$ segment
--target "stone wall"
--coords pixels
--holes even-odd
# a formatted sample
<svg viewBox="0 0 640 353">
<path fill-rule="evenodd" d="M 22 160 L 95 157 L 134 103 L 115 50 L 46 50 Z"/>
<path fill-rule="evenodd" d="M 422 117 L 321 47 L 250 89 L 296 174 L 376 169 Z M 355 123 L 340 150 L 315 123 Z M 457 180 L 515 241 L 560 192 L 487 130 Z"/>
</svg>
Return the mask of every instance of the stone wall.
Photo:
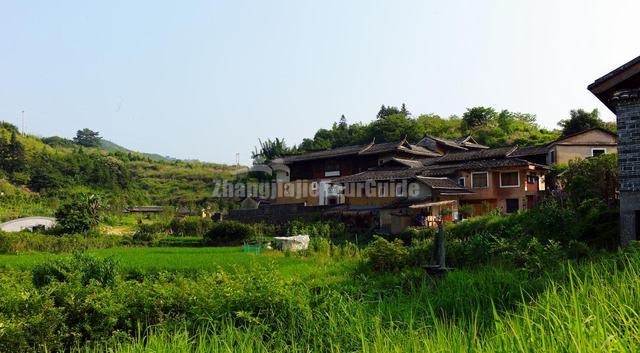
<svg viewBox="0 0 640 353">
<path fill-rule="evenodd" d="M 638 231 L 640 219 L 637 219 L 640 208 L 640 90 L 617 92 L 613 99 L 616 103 L 617 126 L 618 132 L 618 168 L 620 187 L 620 212 L 621 242 L 624 246 L 630 241 L 638 239 Z"/>
<path fill-rule="evenodd" d="M 619 170 L 620 192 L 631 191 L 640 191 L 640 98 L 634 98 L 618 102 L 617 111 L 618 140 L 618 156 Z"/>
</svg>

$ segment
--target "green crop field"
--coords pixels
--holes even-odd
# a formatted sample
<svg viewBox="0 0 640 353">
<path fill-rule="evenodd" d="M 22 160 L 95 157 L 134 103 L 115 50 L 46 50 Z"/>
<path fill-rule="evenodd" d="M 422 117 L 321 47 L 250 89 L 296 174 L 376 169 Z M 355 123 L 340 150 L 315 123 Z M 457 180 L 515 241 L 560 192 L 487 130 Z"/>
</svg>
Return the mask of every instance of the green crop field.
<svg viewBox="0 0 640 353">
<path fill-rule="evenodd" d="M 85 253 L 102 258 L 114 258 L 123 270 L 150 273 L 163 271 L 174 272 L 213 272 L 223 269 L 229 271 L 250 271 L 253 267 L 272 265 L 286 278 L 314 277 L 318 278 L 330 275 L 339 275 L 355 265 L 353 261 L 333 261 L 329 259 L 318 257 L 312 257 L 284 256 L 283 252 L 273 251 L 262 251 L 260 255 L 253 253 L 244 253 L 242 247 L 118 247 L 114 248 L 89 250 Z M 30 270 L 35 266 L 48 260 L 71 256 L 67 254 L 58 254 L 35 252 L 15 255 L 0 255 L 0 266 L 7 269 Z"/>
</svg>

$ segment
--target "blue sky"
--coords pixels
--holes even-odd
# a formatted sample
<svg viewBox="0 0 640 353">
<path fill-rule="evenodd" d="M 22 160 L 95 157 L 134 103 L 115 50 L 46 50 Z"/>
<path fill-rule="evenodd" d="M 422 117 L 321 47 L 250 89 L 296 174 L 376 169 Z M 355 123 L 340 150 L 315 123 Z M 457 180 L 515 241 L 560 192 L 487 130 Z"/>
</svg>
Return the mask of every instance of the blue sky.
<svg viewBox="0 0 640 353">
<path fill-rule="evenodd" d="M 0 9 L 0 119 L 17 123 L 21 110 L 25 110 L 27 132 L 43 136 L 58 135 L 72 138 L 76 130 L 85 127 L 100 131 L 104 137 L 134 150 L 215 162 L 233 163 L 237 152 L 245 164 L 258 138 L 283 137 L 292 145 L 345 115 L 350 122 L 372 120 L 381 104 L 398 105 L 404 102 L 412 113 L 460 114 L 468 107 L 481 105 L 536 114 L 541 125 L 551 128 L 573 108 L 599 108 L 608 121 L 614 116 L 585 89 L 589 82 L 640 54 L 637 26 L 638 1 L 476 1 L 355 1 L 339 0 L 309 1 L 49 1 L 1 0 Z"/>
</svg>

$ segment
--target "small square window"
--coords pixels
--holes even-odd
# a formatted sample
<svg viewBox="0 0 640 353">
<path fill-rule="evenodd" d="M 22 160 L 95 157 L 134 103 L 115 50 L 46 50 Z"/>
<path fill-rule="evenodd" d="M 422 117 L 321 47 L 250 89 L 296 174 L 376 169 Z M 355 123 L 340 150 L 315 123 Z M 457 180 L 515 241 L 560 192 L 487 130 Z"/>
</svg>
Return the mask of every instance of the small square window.
<svg viewBox="0 0 640 353">
<path fill-rule="evenodd" d="M 500 175 L 500 187 L 516 187 L 520 186 L 519 173 L 518 171 L 515 171 L 511 172 L 501 172 Z"/>
<path fill-rule="evenodd" d="M 480 172 L 478 173 L 472 173 L 471 176 L 471 184 L 472 188 L 488 188 L 488 172 Z"/>
<path fill-rule="evenodd" d="M 592 157 L 596 157 L 606 153 L 606 149 L 604 148 L 595 148 L 593 149 L 592 150 Z"/>
<path fill-rule="evenodd" d="M 459 177 L 458 180 L 458 184 L 463 187 L 465 187 L 466 181 L 465 177 Z"/>
</svg>

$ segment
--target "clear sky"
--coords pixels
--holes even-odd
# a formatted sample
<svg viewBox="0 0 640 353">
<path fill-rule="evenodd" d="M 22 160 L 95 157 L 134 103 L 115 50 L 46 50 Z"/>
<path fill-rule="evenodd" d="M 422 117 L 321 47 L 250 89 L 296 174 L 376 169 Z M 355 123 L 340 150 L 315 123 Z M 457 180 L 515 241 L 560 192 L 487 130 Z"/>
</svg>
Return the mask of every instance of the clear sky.
<svg viewBox="0 0 640 353">
<path fill-rule="evenodd" d="M 327 0 L 215 1 L 58 1 L 0 0 L 0 119 L 16 123 L 21 111 L 25 111 L 27 133 L 72 137 L 77 129 L 87 127 L 98 131 L 106 138 L 131 149 L 205 161 L 234 163 L 237 151 L 245 164 L 258 138 L 283 137 L 292 145 L 346 115 L 349 122 L 372 120 L 381 104 L 398 105 L 404 102 L 412 113 L 461 114 L 468 107 L 480 105 L 536 114 L 541 125 L 552 128 L 574 108 L 599 108 L 608 121 L 614 116 L 585 89 L 596 78 L 640 54 L 638 34 L 639 1 L 538 0 L 534 1 L 419 1 Z"/>
</svg>

